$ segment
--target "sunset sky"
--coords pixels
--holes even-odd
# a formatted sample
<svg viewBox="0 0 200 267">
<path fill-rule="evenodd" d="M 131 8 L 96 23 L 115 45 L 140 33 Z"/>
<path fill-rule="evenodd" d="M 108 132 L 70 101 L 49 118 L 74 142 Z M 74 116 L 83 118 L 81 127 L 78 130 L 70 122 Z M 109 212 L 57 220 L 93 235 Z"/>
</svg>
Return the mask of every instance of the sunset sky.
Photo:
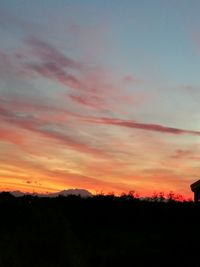
<svg viewBox="0 0 200 267">
<path fill-rule="evenodd" d="M 20 190 L 26 192 L 52 192 L 72 188 L 83 188 L 95 193 L 106 193 L 113 192 L 117 194 L 134 190 L 142 196 L 162 191 L 166 193 L 173 191 L 186 197 L 191 197 L 190 184 L 199 179 L 200 171 L 200 1 L 196 0 L 74 0 L 0 0 L 0 186 L 0 190 Z"/>
</svg>

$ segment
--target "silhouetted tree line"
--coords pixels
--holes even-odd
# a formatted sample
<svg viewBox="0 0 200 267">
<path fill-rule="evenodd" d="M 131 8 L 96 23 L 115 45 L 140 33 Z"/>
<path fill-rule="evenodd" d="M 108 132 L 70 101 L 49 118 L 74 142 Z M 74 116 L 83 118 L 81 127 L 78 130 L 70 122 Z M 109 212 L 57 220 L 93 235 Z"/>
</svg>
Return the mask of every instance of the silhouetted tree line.
<svg viewBox="0 0 200 267">
<path fill-rule="evenodd" d="M 99 195 L 89 198 L 83 198 L 76 196 L 49 198 L 41 198 L 34 196 L 15 197 L 5 192 L 0 194 L 0 267 L 63 267 L 80 267 L 141 266 L 185 266 L 192 267 L 200 266 L 199 251 L 200 229 L 200 206 L 190 202 L 177 202 L 173 198 L 169 201 L 157 201 L 142 200 L 131 193 L 117 197 L 112 194 L 108 195 Z"/>
</svg>

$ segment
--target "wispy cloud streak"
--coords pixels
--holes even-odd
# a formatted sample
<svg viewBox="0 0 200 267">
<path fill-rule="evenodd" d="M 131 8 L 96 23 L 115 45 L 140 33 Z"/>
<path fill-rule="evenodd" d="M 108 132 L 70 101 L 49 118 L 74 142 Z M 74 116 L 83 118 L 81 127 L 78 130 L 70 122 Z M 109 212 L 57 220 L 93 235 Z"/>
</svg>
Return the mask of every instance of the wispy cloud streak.
<svg viewBox="0 0 200 267">
<path fill-rule="evenodd" d="M 85 119 L 85 120 L 92 123 L 101 124 L 111 125 L 124 127 L 129 128 L 138 129 L 147 131 L 151 131 L 155 132 L 172 134 L 177 135 L 185 134 L 196 135 L 200 136 L 200 131 L 187 130 L 178 128 L 170 127 L 158 124 L 147 123 L 143 123 L 129 120 L 123 120 L 111 118 L 91 118 L 93 117 Z"/>
<path fill-rule="evenodd" d="M 8 110 L 4 108 L 0 108 L 0 119 L 7 123 L 9 123 L 18 128 L 16 130 L 20 129 L 24 129 L 29 131 L 33 133 L 39 134 L 43 136 L 54 140 L 64 145 L 77 151 L 95 156 L 102 157 L 107 157 L 105 153 L 99 149 L 91 147 L 89 144 L 86 144 L 79 141 L 74 138 L 70 137 L 67 133 L 68 132 L 63 133 L 58 129 L 54 129 L 53 124 L 48 122 L 46 122 L 39 117 L 32 115 L 26 115 L 22 113 L 15 113 Z M 13 142 L 18 141 L 18 138 L 13 138 L 12 140 Z M 9 139 L 16 135 L 8 135 L 8 139 Z M 6 135 L 2 134 L 2 137 Z"/>
</svg>

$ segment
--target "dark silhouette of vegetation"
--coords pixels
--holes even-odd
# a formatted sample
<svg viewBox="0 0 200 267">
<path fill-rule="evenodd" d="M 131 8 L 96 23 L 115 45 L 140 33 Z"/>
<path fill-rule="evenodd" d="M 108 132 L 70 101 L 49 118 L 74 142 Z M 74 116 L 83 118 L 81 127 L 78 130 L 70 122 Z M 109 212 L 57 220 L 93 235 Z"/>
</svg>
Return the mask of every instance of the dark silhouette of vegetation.
<svg viewBox="0 0 200 267">
<path fill-rule="evenodd" d="M 66 266 L 79 267 L 142 266 L 186 266 L 191 267 L 200 266 L 198 255 L 199 251 L 200 229 L 200 206 L 191 202 L 178 202 L 173 199 L 173 194 L 169 195 L 169 201 L 164 201 L 162 194 L 155 195 L 153 201 L 139 199 L 134 192 L 117 197 L 113 194 L 96 196 L 88 198 L 83 198 L 76 196 L 49 198 L 41 198 L 34 196 L 25 196 L 16 198 L 8 193 L 0 193 L 0 267 L 62 267 Z"/>
</svg>

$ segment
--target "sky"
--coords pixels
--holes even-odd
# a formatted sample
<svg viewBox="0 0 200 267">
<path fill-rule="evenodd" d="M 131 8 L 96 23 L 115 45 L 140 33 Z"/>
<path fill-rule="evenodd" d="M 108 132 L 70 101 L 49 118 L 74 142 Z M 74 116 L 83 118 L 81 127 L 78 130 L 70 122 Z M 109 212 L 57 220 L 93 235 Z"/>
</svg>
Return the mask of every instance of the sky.
<svg viewBox="0 0 200 267">
<path fill-rule="evenodd" d="M 200 171 L 200 54 L 200 18 L 199 14 L 200 2 L 196 0 L 150 0 L 4 0 L 0 0 L 0 186 L 0 190 L 20 190 L 26 192 L 52 192 L 72 188 L 84 188 L 95 194 L 112 192 L 119 194 L 132 190 L 143 196 L 159 192 L 167 194 L 172 191 L 186 198 L 193 197 L 189 185 L 199 179 Z"/>
</svg>

